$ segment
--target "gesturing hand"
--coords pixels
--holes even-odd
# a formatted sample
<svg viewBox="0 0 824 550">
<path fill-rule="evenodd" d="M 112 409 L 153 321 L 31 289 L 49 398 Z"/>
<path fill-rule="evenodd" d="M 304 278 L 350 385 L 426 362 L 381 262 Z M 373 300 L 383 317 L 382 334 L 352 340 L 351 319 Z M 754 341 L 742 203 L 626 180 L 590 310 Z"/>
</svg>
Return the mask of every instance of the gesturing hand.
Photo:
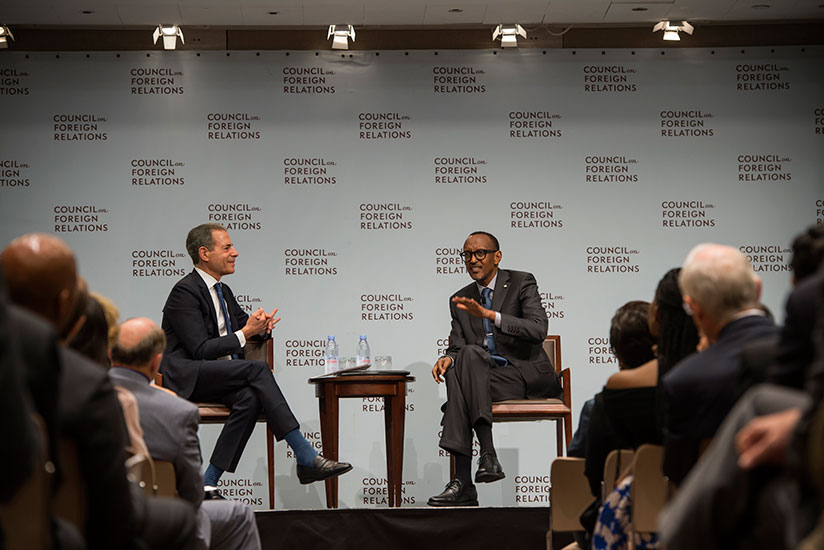
<svg viewBox="0 0 824 550">
<path fill-rule="evenodd" d="M 485 308 L 472 298 L 456 296 L 452 298 L 452 302 L 455 303 L 457 308 L 465 311 L 474 317 L 486 318 L 494 322 L 495 317 L 495 313 L 491 310 Z"/>
</svg>

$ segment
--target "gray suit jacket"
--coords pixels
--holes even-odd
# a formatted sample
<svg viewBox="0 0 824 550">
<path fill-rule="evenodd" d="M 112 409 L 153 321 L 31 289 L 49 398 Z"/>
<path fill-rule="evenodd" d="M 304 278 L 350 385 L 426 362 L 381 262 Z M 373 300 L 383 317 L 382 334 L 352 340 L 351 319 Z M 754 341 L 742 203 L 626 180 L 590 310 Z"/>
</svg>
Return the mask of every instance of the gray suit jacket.
<svg viewBox="0 0 824 550">
<path fill-rule="evenodd" d="M 174 466 L 179 496 L 193 504 L 196 508 L 200 506 L 204 496 L 201 469 L 202 462 L 198 434 L 199 414 L 196 405 L 150 385 L 148 379 L 140 373 L 131 369 L 114 366 L 109 372 L 112 383 L 130 390 L 136 397 L 140 414 L 140 421 L 144 434 L 144 440 L 153 459 L 172 462 Z"/>
</svg>

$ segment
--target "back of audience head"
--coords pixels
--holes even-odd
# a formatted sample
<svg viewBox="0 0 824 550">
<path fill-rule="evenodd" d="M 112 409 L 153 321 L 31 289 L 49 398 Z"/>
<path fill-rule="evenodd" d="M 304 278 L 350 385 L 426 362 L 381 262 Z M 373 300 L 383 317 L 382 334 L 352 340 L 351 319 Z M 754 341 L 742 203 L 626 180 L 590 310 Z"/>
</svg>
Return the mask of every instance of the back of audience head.
<svg viewBox="0 0 824 550">
<path fill-rule="evenodd" d="M 658 283 L 653 301 L 650 308 L 650 330 L 657 338 L 657 346 L 659 377 L 661 377 L 685 357 L 695 352 L 699 339 L 698 331 L 692 319 L 686 312 L 683 305 L 683 298 L 678 282 L 681 268 L 674 268 L 667 272 Z"/>
<path fill-rule="evenodd" d="M 700 244 L 692 249 L 685 260 L 679 279 L 679 283 L 686 303 L 692 312 L 694 322 L 713 342 L 721 328 L 737 314 L 744 310 L 759 307 L 760 279 L 755 275 L 747 258 L 737 249 L 727 246 L 715 244 Z"/>
<path fill-rule="evenodd" d="M 151 378 L 159 366 L 166 343 L 165 333 L 151 320 L 147 318 L 133 318 L 125 321 L 120 327 L 115 344 L 111 350 L 112 365 L 128 367 L 139 370 Z"/>
<path fill-rule="evenodd" d="M 611 351 L 619 361 L 620 370 L 637 368 L 655 357 L 653 349 L 656 340 L 650 332 L 649 321 L 650 303 L 643 301 L 631 301 L 618 308 L 611 321 L 610 336 Z"/>
<path fill-rule="evenodd" d="M 109 366 L 108 350 L 109 351 L 108 339 L 109 325 L 103 307 L 93 295 L 85 295 L 85 308 L 81 313 L 82 323 L 66 342 L 68 346 L 97 363 L 105 367 Z"/>
<path fill-rule="evenodd" d="M 797 284 L 811 275 L 815 274 L 824 259 L 824 226 L 820 225 L 815 225 L 810 227 L 794 239 L 792 243 L 793 256 L 790 263 L 793 273 L 793 284 Z"/>
<path fill-rule="evenodd" d="M 74 253 L 64 241 L 52 235 L 34 233 L 21 236 L 14 240 L 3 250 L 1 262 L 5 275 L 11 301 L 16 304 L 37 314 L 44 318 L 56 327 L 61 338 L 66 336 L 71 327 L 71 316 L 76 305 L 78 280 Z"/>
<path fill-rule="evenodd" d="M 108 327 L 108 348 L 110 349 L 114 346 L 119 328 L 119 318 L 120 314 L 118 309 L 112 300 L 102 295 L 92 291 L 90 294 L 102 307 Z"/>
</svg>

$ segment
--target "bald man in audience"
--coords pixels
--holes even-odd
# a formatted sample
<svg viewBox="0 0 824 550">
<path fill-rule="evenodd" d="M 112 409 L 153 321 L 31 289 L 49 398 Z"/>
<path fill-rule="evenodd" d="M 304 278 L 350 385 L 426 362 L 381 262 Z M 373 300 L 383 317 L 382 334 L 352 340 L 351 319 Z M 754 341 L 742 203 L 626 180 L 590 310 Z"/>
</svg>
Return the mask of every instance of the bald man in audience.
<svg viewBox="0 0 824 550">
<path fill-rule="evenodd" d="M 742 347 L 752 342 L 775 336 L 778 330 L 774 323 L 758 307 L 762 285 L 745 256 L 736 248 L 715 244 L 701 244 L 692 249 L 686 258 L 679 277 L 684 303 L 691 313 L 695 325 L 707 338 L 710 346 L 699 354 L 690 355 L 662 378 L 665 408 L 665 448 L 664 471 L 674 483 L 680 484 L 696 462 L 704 442 L 712 438 L 723 420 L 735 403 L 738 369 Z"/>
<path fill-rule="evenodd" d="M 174 467 L 178 494 L 198 509 L 198 539 L 209 549 L 260 549 L 260 543 L 254 516 L 248 506 L 239 502 L 218 499 L 204 500 L 200 448 L 197 434 L 199 419 L 197 407 L 188 401 L 150 385 L 160 366 L 166 342 L 165 334 L 154 322 L 146 318 L 133 318 L 122 323 L 111 352 L 113 366 L 109 372 L 112 382 L 131 391 L 137 398 L 145 441 L 153 458 L 171 462 Z"/>
</svg>

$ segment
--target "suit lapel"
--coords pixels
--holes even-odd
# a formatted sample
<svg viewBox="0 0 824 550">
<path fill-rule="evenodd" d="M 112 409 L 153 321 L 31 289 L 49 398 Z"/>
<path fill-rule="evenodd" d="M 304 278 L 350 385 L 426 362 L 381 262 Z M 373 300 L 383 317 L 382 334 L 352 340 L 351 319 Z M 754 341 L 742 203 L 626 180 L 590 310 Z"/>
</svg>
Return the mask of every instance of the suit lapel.
<svg viewBox="0 0 824 550">
<path fill-rule="evenodd" d="M 491 309 L 495 311 L 500 311 L 510 287 L 510 277 L 508 271 L 500 270 L 499 268 L 494 290 Z"/>
<path fill-rule="evenodd" d="M 217 314 L 214 307 L 213 299 L 209 290 L 202 278 L 196 271 L 193 271 L 192 275 L 199 290 L 202 298 L 207 305 L 209 312 L 211 332 L 216 336 L 218 335 Z"/>
</svg>

